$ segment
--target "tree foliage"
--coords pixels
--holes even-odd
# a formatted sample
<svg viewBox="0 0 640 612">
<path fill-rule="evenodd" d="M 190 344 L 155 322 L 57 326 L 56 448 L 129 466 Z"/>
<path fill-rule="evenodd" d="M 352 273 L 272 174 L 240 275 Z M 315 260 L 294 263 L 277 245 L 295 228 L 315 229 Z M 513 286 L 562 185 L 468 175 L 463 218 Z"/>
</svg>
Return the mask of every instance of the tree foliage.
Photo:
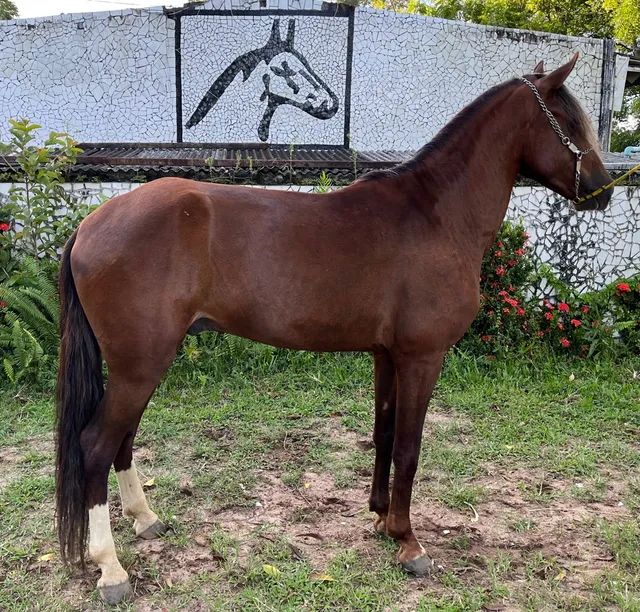
<svg viewBox="0 0 640 612">
<path fill-rule="evenodd" d="M 14 18 L 18 16 L 18 10 L 15 4 L 10 0 L 0 0 L 0 20 L 5 20 Z"/>
</svg>

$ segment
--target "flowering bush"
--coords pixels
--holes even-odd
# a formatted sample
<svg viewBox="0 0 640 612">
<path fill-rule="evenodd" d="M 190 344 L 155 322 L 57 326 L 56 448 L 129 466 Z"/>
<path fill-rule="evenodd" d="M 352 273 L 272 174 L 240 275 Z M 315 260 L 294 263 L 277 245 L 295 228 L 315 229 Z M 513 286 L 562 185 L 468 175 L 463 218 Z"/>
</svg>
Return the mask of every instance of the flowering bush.
<svg viewBox="0 0 640 612">
<path fill-rule="evenodd" d="M 636 353 L 640 353 L 640 274 L 630 278 L 619 280 L 611 286 L 610 291 L 612 298 L 612 310 L 616 327 L 622 340 L 628 349 Z"/>
<path fill-rule="evenodd" d="M 562 298 L 555 302 L 545 299 L 540 313 L 539 328 L 536 334 L 548 343 L 552 349 L 585 357 L 592 355 L 596 352 L 600 352 L 611 347 L 612 341 L 612 326 L 606 319 L 606 311 L 595 297 L 591 298 Z"/>
<path fill-rule="evenodd" d="M 485 255 L 482 266 L 480 279 L 481 307 L 477 317 L 462 341 L 463 346 L 475 352 L 486 354 L 496 354 L 516 344 L 528 343 L 531 336 L 531 328 L 525 294 L 530 281 L 533 265 L 528 244 L 528 235 L 522 226 L 507 221 L 502 226 L 494 243 Z"/>
</svg>

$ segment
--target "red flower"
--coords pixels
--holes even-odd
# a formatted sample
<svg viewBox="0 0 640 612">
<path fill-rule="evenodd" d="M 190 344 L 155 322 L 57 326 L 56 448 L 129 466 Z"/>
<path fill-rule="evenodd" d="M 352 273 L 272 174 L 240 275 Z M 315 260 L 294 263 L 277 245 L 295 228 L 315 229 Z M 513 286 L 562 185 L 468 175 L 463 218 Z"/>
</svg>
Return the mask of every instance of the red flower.
<svg viewBox="0 0 640 612">
<path fill-rule="evenodd" d="M 523 256 L 525 254 L 525 250 L 521 248 L 515 250 L 515 254 L 518 256 Z"/>
<path fill-rule="evenodd" d="M 570 341 L 566 338 L 563 337 L 560 341 L 560 344 L 564 347 L 566 348 L 570 346 Z"/>
<path fill-rule="evenodd" d="M 576 319 L 571 319 L 570 322 L 576 328 L 581 326 L 582 324 L 582 322 L 580 320 Z"/>
<path fill-rule="evenodd" d="M 569 312 L 570 308 L 568 304 L 564 302 L 560 302 L 558 305 L 558 310 L 561 312 Z"/>
<path fill-rule="evenodd" d="M 508 292 L 504 290 L 500 290 L 502 291 L 498 292 L 498 295 L 502 297 L 507 296 L 508 296 Z"/>
<path fill-rule="evenodd" d="M 502 255 L 502 251 L 499 250 L 495 252 L 495 256 L 497 257 L 501 257 Z"/>
<path fill-rule="evenodd" d="M 617 291 L 621 293 L 626 293 L 631 291 L 631 286 L 627 283 L 619 283 L 616 287 Z"/>
<path fill-rule="evenodd" d="M 0 309 L 7 307 L 7 302 L 5 301 L 0 300 Z"/>
<path fill-rule="evenodd" d="M 508 287 L 508 291 L 512 292 L 516 289 L 513 287 L 514 286 L 510 284 Z"/>
<path fill-rule="evenodd" d="M 482 341 L 485 342 L 489 342 L 491 340 L 491 336 L 489 335 L 483 335 L 481 338 Z"/>
<path fill-rule="evenodd" d="M 545 307 L 550 310 L 554 310 L 555 307 L 554 306 L 549 300 L 544 300 L 544 302 L 543 302 Z"/>
<path fill-rule="evenodd" d="M 498 247 L 501 248 L 504 246 L 503 242 L 499 241 L 497 244 Z"/>
<path fill-rule="evenodd" d="M 505 270 L 504 266 L 498 266 L 496 269 L 496 274 L 499 276 L 504 276 L 505 272 L 506 274 L 506 268 Z"/>
<path fill-rule="evenodd" d="M 503 312 L 504 314 L 508 314 L 510 313 L 510 309 L 508 307 L 504 307 L 506 308 L 503 308 Z"/>
<path fill-rule="evenodd" d="M 0 222 L 0 232 L 5 232 L 10 230 L 10 224 L 6 222 Z"/>
<path fill-rule="evenodd" d="M 525 314 L 525 310 L 523 308 L 519 307 L 517 310 L 517 314 L 520 316 L 524 316 Z"/>
<path fill-rule="evenodd" d="M 581 307 L 581 311 L 586 314 L 587 313 L 589 312 L 589 307 L 586 305 L 584 305 Z"/>
<path fill-rule="evenodd" d="M 512 259 L 508 261 L 507 264 L 510 267 L 514 267 L 517 263 L 517 261 L 513 259 Z"/>
<path fill-rule="evenodd" d="M 513 298 L 505 297 L 504 300 L 506 303 L 513 307 L 516 307 L 518 304 L 518 300 Z"/>
<path fill-rule="evenodd" d="M 550 321 L 551 319 L 552 321 L 554 314 L 550 312 L 546 312 L 544 315 L 545 319 Z"/>
</svg>

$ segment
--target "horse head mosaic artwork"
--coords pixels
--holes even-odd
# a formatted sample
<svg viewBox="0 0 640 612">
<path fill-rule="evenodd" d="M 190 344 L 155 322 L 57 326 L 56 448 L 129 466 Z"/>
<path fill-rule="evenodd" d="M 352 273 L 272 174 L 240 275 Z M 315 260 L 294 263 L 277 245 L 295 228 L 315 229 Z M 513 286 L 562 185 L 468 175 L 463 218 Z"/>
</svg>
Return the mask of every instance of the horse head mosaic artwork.
<svg viewBox="0 0 640 612">
<path fill-rule="evenodd" d="M 295 49 L 295 19 L 289 19 L 286 39 L 282 39 L 280 32 L 280 19 L 274 19 L 269 40 L 264 46 L 254 49 L 239 56 L 217 77 L 200 102 L 186 124 L 187 129 L 194 127 L 209 113 L 238 74 L 242 73 L 243 82 L 246 82 L 253 72 L 264 62 L 265 68 L 262 79 L 265 88 L 259 100 L 268 102 L 258 128 L 258 136 L 263 142 L 268 140 L 271 121 L 277 109 L 283 105 L 291 105 L 318 119 L 324 120 L 332 118 L 338 110 L 339 104 L 337 96 L 314 70 L 304 56 Z"/>
</svg>

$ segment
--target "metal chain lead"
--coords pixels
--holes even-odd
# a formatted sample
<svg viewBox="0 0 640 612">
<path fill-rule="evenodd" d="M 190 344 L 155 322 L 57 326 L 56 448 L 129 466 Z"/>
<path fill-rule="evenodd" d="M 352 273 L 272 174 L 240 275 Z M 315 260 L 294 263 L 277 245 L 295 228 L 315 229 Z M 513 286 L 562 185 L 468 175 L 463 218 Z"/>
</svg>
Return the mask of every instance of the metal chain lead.
<svg viewBox="0 0 640 612">
<path fill-rule="evenodd" d="M 544 113 L 545 113 L 552 128 L 560 138 L 563 145 L 567 147 L 576 157 L 575 194 L 574 202 L 579 199 L 580 173 L 582 157 L 592 151 L 593 147 L 585 150 L 581 150 L 572 142 L 570 138 L 565 135 L 555 117 L 547 107 L 538 90 L 534 84 L 524 77 L 519 77 L 532 91 Z"/>
</svg>

